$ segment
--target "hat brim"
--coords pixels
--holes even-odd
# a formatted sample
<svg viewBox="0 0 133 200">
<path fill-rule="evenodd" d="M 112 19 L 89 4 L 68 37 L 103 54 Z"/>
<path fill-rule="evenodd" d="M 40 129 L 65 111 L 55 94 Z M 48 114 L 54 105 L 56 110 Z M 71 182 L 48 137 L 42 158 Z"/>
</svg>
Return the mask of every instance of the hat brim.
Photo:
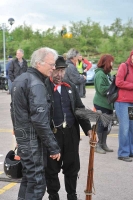
<svg viewBox="0 0 133 200">
<path fill-rule="evenodd" d="M 59 66 L 55 66 L 56 69 L 61 68 L 67 68 L 68 65 L 62 66 L 63 65 Z"/>
</svg>

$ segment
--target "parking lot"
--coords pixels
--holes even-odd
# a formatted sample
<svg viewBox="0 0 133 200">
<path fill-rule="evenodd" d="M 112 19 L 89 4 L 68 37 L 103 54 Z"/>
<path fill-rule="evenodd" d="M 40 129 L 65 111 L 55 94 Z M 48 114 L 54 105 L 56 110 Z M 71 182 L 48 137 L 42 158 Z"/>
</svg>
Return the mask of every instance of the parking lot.
<svg viewBox="0 0 133 200">
<path fill-rule="evenodd" d="M 118 137 L 118 126 L 114 126 L 111 132 L 108 137 L 107 145 L 115 151 L 113 153 L 99 154 L 95 153 L 94 164 L 94 179 L 95 195 L 91 196 L 93 200 L 133 200 L 133 191 L 132 187 L 133 183 L 133 162 L 129 163 L 121 161 L 117 159 Z M 17 195 L 19 187 L 19 183 L 12 182 L 2 181 L 2 178 L 6 178 L 6 177 L 3 171 L 3 164 L 5 156 L 9 150 L 14 149 L 15 145 L 15 140 L 12 134 L 12 125 L 10 117 L 10 95 L 6 94 L 8 93 L 0 90 L 0 200 L 12 200 L 17 199 Z M 84 135 L 81 129 L 81 139 L 79 152 L 80 154 L 81 169 L 79 173 L 79 177 L 77 185 L 77 192 L 79 200 L 85 200 L 85 195 L 84 191 L 86 188 L 87 176 L 89 157 L 89 152 L 90 150 L 88 137 Z M 86 98 L 82 99 L 82 100 L 86 107 L 92 108 L 93 106 L 92 100 L 94 95 L 94 89 L 87 88 Z M 61 188 L 59 194 L 61 200 L 66 200 L 66 193 L 64 187 L 63 175 L 60 173 Z M 48 198 L 46 193 L 43 200 L 47 200 Z"/>
</svg>

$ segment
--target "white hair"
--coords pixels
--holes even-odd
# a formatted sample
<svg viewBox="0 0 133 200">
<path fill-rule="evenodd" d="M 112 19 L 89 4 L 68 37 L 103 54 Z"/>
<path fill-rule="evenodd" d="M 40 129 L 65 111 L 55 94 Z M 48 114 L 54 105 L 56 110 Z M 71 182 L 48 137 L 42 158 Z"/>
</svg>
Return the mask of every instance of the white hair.
<svg viewBox="0 0 133 200">
<path fill-rule="evenodd" d="M 79 55 L 79 52 L 75 49 L 73 48 L 71 49 L 67 52 L 66 57 L 68 59 L 72 59 L 78 55 Z"/>
<path fill-rule="evenodd" d="M 24 50 L 20 49 L 17 49 L 17 51 L 20 51 L 24 56 Z"/>
<path fill-rule="evenodd" d="M 58 57 L 58 53 L 53 49 L 47 47 L 44 47 L 40 48 L 38 50 L 34 51 L 32 55 L 31 54 L 31 59 L 30 63 L 33 68 L 36 68 L 37 64 L 37 63 L 41 63 L 44 62 L 45 59 L 48 54 L 53 54 L 53 55 L 55 59 L 55 61 Z"/>
</svg>

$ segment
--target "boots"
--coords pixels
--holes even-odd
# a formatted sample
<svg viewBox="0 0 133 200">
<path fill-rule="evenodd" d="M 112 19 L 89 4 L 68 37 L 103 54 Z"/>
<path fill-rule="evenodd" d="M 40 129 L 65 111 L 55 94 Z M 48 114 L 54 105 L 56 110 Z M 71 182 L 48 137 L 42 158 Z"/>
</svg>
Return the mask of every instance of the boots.
<svg viewBox="0 0 133 200">
<path fill-rule="evenodd" d="M 67 199 L 70 200 L 79 200 L 77 198 L 77 194 L 67 194 Z"/>
<path fill-rule="evenodd" d="M 60 200 L 58 193 L 54 194 L 50 194 L 49 196 L 49 200 Z"/>
<path fill-rule="evenodd" d="M 96 145 L 95 150 L 94 151 L 101 154 L 106 154 L 106 151 L 101 148 L 102 145 L 98 142 Z"/>
<path fill-rule="evenodd" d="M 100 133 L 96 133 L 98 134 L 98 143 L 97 143 L 94 151 L 101 154 L 106 154 L 106 151 L 102 149 L 102 135 L 104 134 Z"/>
<path fill-rule="evenodd" d="M 108 132 L 104 132 L 103 134 L 102 141 L 102 149 L 106 151 L 107 152 L 113 152 L 113 149 L 109 149 L 106 143 Z"/>
</svg>

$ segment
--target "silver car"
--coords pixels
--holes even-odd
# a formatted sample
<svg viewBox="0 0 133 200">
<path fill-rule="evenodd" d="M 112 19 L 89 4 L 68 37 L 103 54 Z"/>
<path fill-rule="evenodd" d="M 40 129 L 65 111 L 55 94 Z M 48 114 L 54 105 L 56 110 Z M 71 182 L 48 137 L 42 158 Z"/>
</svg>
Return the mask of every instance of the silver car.
<svg viewBox="0 0 133 200">
<path fill-rule="evenodd" d="M 94 84 L 95 68 L 96 70 L 97 65 L 96 64 L 92 64 L 92 66 L 86 73 L 86 84 Z"/>
</svg>

